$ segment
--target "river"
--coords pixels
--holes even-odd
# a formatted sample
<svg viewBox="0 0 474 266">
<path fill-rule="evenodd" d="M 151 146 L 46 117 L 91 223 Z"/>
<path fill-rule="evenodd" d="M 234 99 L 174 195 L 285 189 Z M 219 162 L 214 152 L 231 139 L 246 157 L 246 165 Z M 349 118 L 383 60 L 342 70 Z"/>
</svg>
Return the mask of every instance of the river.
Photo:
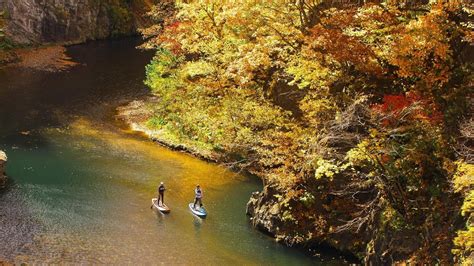
<svg viewBox="0 0 474 266">
<path fill-rule="evenodd" d="M 123 264 L 127 263 L 152 264 L 270 264 L 274 265 L 337 264 L 342 262 L 329 254 L 317 258 L 311 257 L 299 250 L 285 247 L 251 227 L 245 214 L 245 206 L 252 192 L 261 190 L 261 183 L 257 178 L 234 173 L 220 166 L 202 161 L 186 154 L 168 150 L 129 130 L 114 118 L 116 107 L 148 93 L 143 83 L 145 66 L 153 54 L 135 49 L 138 40 L 124 40 L 92 42 L 69 47 L 67 52 L 78 65 L 66 71 L 53 73 L 44 71 L 15 68 L 0 69 L 0 148 L 6 151 L 9 157 L 7 172 L 10 178 L 8 188 L 0 192 L 0 259 L 16 263 L 92 263 Z M 205 204 L 209 213 L 208 218 L 202 220 L 190 214 L 186 204 L 193 199 L 193 187 L 198 183 L 203 187 Z M 150 209 L 150 200 L 156 193 L 156 186 L 163 180 L 168 188 L 165 199 L 172 210 L 168 216 Z"/>
</svg>

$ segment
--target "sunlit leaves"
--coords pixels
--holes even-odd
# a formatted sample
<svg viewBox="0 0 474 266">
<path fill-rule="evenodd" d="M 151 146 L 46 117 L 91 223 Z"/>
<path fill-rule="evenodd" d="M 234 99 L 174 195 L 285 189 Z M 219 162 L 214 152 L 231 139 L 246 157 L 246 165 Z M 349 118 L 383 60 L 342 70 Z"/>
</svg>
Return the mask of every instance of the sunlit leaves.
<svg viewBox="0 0 474 266">
<path fill-rule="evenodd" d="M 180 59 L 165 49 L 158 51 L 151 64 L 146 67 L 147 77 L 146 84 L 156 92 L 160 94 L 161 98 L 168 94 L 172 91 L 176 89 L 181 83 L 176 69 L 177 65 L 181 59 Z"/>
<path fill-rule="evenodd" d="M 337 219 L 337 224 L 349 216 L 372 221 L 371 228 L 388 225 L 392 230 L 414 229 L 427 249 L 432 248 L 426 239 L 448 239 L 442 243 L 445 250 L 452 248 L 452 237 L 445 230 L 455 219 L 447 209 L 457 207 L 452 185 L 455 166 L 449 168 L 456 156 L 453 146 L 459 116 L 465 115 L 467 99 L 471 88 L 468 61 L 459 60 L 472 36 L 470 22 L 459 22 L 466 13 L 457 5 L 435 1 L 410 7 L 396 0 L 354 5 L 334 5 L 321 1 L 278 1 L 177 1 L 177 15 L 169 21 L 145 30 L 149 46 L 158 49 L 157 56 L 147 69 L 147 83 L 162 100 L 155 107 L 155 118 L 150 123 L 199 146 L 221 151 L 231 163 L 246 167 L 282 191 L 295 191 L 294 196 L 282 195 L 281 202 L 302 201 L 298 195 L 324 199 L 335 186 L 344 186 L 336 194 L 342 197 L 344 191 L 356 189 L 350 198 L 340 201 L 350 206 L 327 205 L 322 208 Z M 458 184 L 468 182 L 463 173 L 454 176 L 455 189 L 462 192 L 466 199 L 462 212 L 467 215 L 471 212 L 472 197 L 466 188 L 460 189 Z M 288 208 L 282 211 L 294 223 L 312 219 L 313 212 L 297 213 Z M 360 193 L 371 203 L 366 207 L 353 196 Z M 310 228 L 310 235 L 326 236 L 322 228 Z M 329 218 L 319 214 L 317 224 L 330 224 Z M 465 243 L 470 228 L 459 232 L 459 238 Z M 339 230 L 333 227 L 331 237 Z M 341 213 L 330 208 L 343 209 Z"/>
<path fill-rule="evenodd" d="M 471 189 L 474 188 L 474 165 L 472 164 L 466 163 L 462 161 L 457 161 L 456 163 L 457 167 L 456 172 L 453 178 L 454 186 L 454 187 L 457 192 L 461 192 L 465 193 Z"/>
<path fill-rule="evenodd" d="M 194 78 L 202 76 L 212 75 L 216 70 L 214 66 L 208 62 L 204 61 L 191 61 L 193 62 L 189 62 L 185 63 L 182 70 L 187 78 Z"/>
<path fill-rule="evenodd" d="M 411 78 L 418 79 L 422 86 L 428 90 L 424 93 L 430 93 L 429 89 L 433 87 L 442 85 L 448 81 L 449 77 L 449 65 L 451 58 L 450 44 L 446 41 L 448 38 L 446 27 L 447 15 L 441 7 L 436 6 L 431 12 L 425 15 L 421 16 L 416 20 L 412 20 L 406 25 L 401 33 L 394 36 L 394 42 L 392 46 L 392 50 L 388 57 L 389 62 L 398 67 L 397 73 L 402 78 Z"/>
<path fill-rule="evenodd" d="M 461 214 L 467 218 L 466 230 L 462 230 L 458 231 L 454 242 L 457 247 L 453 251 L 457 254 L 465 257 L 464 263 L 468 264 L 470 254 L 474 253 L 474 165 L 466 163 L 462 161 L 456 161 L 457 169 L 453 179 L 455 191 L 456 190 L 464 195 L 464 201 L 461 210 Z"/>
</svg>

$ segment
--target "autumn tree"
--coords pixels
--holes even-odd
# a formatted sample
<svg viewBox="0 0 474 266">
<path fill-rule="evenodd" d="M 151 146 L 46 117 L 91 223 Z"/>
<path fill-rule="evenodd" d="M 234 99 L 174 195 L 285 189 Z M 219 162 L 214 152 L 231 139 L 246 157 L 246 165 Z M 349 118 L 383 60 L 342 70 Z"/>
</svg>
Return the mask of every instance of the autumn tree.
<svg viewBox="0 0 474 266">
<path fill-rule="evenodd" d="M 157 50 L 155 57 L 147 69 L 147 84 L 161 100 L 153 106 L 154 116 L 148 123 L 178 141 L 188 143 L 203 151 L 219 152 L 226 163 L 246 169 L 262 177 L 274 195 L 260 203 L 280 210 L 276 215 L 281 224 L 274 234 L 288 244 L 326 242 L 338 248 L 351 251 L 370 263 L 391 263 L 395 261 L 432 262 L 454 263 L 451 249 L 457 257 L 467 258 L 472 251 L 472 208 L 472 185 L 463 181 L 469 180 L 471 163 L 457 154 L 456 141 L 461 134 L 460 120 L 470 115 L 469 100 L 472 96 L 472 6 L 461 1 L 280 1 L 177 1 L 174 6 L 165 5 L 176 14 L 168 20 L 161 20 L 143 31 L 147 41 L 144 47 Z M 468 219 L 467 226 L 456 235 L 452 229 L 458 219 Z M 162 18 L 163 8 L 157 7 L 150 14 L 156 18 Z"/>
</svg>

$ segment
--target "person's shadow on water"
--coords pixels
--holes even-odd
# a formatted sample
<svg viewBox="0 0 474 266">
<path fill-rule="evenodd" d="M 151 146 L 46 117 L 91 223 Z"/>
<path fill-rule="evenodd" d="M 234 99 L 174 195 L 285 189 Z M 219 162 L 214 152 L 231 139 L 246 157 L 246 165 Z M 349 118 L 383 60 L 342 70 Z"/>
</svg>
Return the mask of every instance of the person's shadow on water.
<svg viewBox="0 0 474 266">
<path fill-rule="evenodd" d="M 201 227 L 203 223 L 203 219 L 198 217 L 194 215 L 193 216 L 193 222 L 195 230 L 197 236 L 201 235 L 200 234 Z"/>
</svg>

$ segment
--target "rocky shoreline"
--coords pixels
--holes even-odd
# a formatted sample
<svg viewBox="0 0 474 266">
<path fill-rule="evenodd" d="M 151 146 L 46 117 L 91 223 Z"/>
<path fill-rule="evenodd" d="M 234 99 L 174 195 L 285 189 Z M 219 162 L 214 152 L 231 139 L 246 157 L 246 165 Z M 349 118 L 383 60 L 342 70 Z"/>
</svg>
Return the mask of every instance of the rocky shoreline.
<svg viewBox="0 0 474 266">
<path fill-rule="evenodd" d="M 7 156 L 4 152 L 0 150 L 0 188 L 2 188 L 6 185 L 7 181 L 7 177 L 5 171 L 7 160 Z"/>
</svg>

